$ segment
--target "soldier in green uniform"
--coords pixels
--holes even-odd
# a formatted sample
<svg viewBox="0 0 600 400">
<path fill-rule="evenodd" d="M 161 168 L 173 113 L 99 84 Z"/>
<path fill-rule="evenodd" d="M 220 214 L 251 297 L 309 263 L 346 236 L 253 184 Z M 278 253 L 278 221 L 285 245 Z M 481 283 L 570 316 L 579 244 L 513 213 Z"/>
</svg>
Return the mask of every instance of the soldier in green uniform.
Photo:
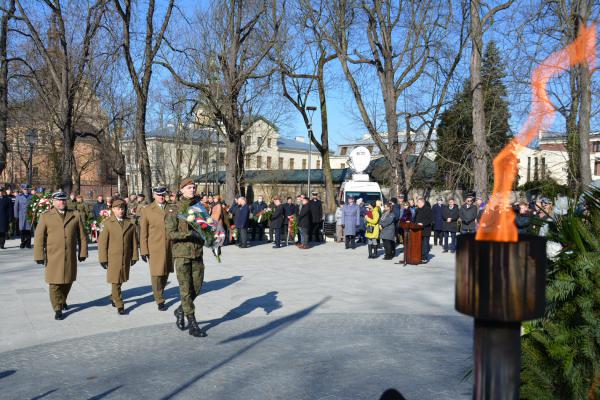
<svg viewBox="0 0 600 400">
<path fill-rule="evenodd" d="M 165 227 L 168 237 L 172 243 L 172 258 L 180 289 L 181 305 L 174 311 L 177 321 L 177 327 L 181 330 L 185 329 L 184 315 L 188 318 L 189 328 L 189 334 L 198 337 L 206 337 L 206 332 L 199 327 L 195 317 L 194 300 L 200 293 L 204 277 L 203 250 L 203 242 L 199 234 L 188 226 L 187 222 L 178 218 L 177 214 L 186 214 L 189 207 L 200 201 L 195 196 L 196 185 L 190 178 L 183 180 L 179 186 L 181 193 L 179 201 L 168 206 L 165 218 Z"/>
<path fill-rule="evenodd" d="M 91 215 L 89 207 L 85 204 L 84 200 L 82 195 L 77 195 L 75 199 L 77 201 L 75 201 L 73 209 L 78 211 L 80 214 L 84 222 L 85 222 L 89 219 Z"/>
<path fill-rule="evenodd" d="M 77 279 L 77 261 L 82 262 L 87 258 L 87 241 L 82 220 L 79 212 L 66 209 L 67 195 L 63 192 L 57 192 L 52 195 L 53 208 L 43 213 L 40 218 L 35 231 L 34 254 L 34 259 L 37 263 L 45 266 L 45 280 L 49 285 L 50 299 L 56 320 L 63 320 L 62 310 L 67 308 L 67 298 L 73 282 Z"/>
</svg>

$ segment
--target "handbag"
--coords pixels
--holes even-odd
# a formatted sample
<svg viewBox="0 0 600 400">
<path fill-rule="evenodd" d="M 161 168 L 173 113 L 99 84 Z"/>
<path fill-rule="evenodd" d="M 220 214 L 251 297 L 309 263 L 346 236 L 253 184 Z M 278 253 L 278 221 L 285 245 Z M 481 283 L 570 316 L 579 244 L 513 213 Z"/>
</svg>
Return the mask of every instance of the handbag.
<svg viewBox="0 0 600 400">
<path fill-rule="evenodd" d="M 369 233 L 374 233 L 375 226 L 371 225 L 367 225 L 366 230 Z"/>
</svg>

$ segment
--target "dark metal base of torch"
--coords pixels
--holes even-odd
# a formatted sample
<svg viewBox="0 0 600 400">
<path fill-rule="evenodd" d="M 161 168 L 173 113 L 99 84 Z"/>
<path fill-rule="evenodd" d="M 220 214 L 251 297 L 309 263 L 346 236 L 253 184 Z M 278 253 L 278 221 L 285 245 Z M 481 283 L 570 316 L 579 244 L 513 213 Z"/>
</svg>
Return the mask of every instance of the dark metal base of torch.
<svg viewBox="0 0 600 400">
<path fill-rule="evenodd" d="M 520 332 L 521 324 L 517 322 L 500 322 L 475 319 L 474 340 L 474 385 L 473 400 L 519 400 L 520 372 Z"/>
</svg>

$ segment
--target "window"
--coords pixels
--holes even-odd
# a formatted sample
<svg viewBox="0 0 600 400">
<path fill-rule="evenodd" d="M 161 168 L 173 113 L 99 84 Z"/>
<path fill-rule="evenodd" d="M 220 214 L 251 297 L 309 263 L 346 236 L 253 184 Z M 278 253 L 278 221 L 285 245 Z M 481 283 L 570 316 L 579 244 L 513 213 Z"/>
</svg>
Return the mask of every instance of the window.
<svg viewBox="0 0 600 400">
<path fill-rule="evenodd" d="M 279 169 L 283 169 L 283 165 L 284 161 L 283 157 L 279 157 L 278 163 L 278 167 Z"/>
<path fill-rule="evenodd" d="M 600 176 L 600 160 L 595 160 L 594 171 L 594 175 L 599 176 Z"/>
<path fill-rule="evenodd" d="M 302 169 L 307 169 L 307 161 L 306 159 L 302 159 Z"/>
<path fill-rule="evenodd" d="M 270 170 L 272 166 L 272 157 L 268 156 L 267 157 L 267 169 L 269 169 Z"/>
<path fill-rule="evenodd" d="M 538 159 L 536 156 L 534 159 L 534 172 L 533 177 L 534 181 L 538 181 L 539 179 Z"/>
<path fill-rule="evenodd" d="M 251 166 L 251 157 L 247 155 L 246 157 L 245 155 L 245 165 L 246 169 L 249 169 Z"/>
<path fill-rule="evenodd" d="M 348 148 L 346 147 L 341 147 L 340 151 L 340 155 L 346 155 L 347 153 Z"/>
<path fill-rule="evenodd" d="M 341 169 L 345 169 L 346 167 L 345 163 L 341 163 L 340 166 Z"/>
<path fill-rule="evenodd" d="M 251 135 L 250 137 L 249 135 L 245 137 L 245 142 L 246 146 L 250 146 L 252 144 L 252 140 Z"/>
<path fill-rule="evenodd" d="M 528 157 L 527 160 L 527 182 L 530 182 L 531 180 L 531 157 Z"/>
<path fill-rule="evenodd" d="M 289 163 L 289 169 L 294 169 L 294 158 L 290 158 Z"/>
<path fill-rule="evenodd" d="M 316 162 L 316 169 L 320 169 L 321 167 L 321 162 L 322 161 L 318 160 Z"/>
<path fill-rule="evenodd" d="M 270 137 L 267 141 L 267 147 L 270 148 L 272 147 L 272 140 Z"/>
<path fill-rule="evenodd" d="M 256 161 L 257 165 L 257 169 L 262 169 L 262 156 L 257 156 L 257 163 Z"/>
<path fill-rule="evenodd" d="M 202 162 L 204 163 L 208 163 L 209 158 L 209 154 L 208 151 L 203 151 L 202 154 Z"/>
<path fill-rule="evenodd" d="M 225 163 L 225 154 L 224 152 L 220 152 L 219 155 L 219 162 L 221 165 Z"/>
<path fill-rule="evenodd" d="M 542 157 L 541 160 L 541 178 L 542 180 L 546 178 L 546 168 L 545 157 Z"/>
<path fill-rule="evenodd" d="M 592 143 L 592 152 L 600 152 L 600 141 L 595 141 L 593 142 Z"/>
</svg>

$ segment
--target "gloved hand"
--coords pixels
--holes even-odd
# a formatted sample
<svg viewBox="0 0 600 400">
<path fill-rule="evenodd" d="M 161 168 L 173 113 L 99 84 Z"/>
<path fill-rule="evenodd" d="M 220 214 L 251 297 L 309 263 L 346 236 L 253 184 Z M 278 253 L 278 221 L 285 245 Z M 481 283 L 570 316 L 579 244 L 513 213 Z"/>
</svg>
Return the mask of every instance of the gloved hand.
<svg viewBox="0 0 600 400">
<path fill-rule="evenodd" d="M 86 259 L 86 257 L 78 257 L 78 261 L 80 262 L 84 262 Z"/>
<path fill-rule="evenodd" d="M 341 225 L 342 229 L 346 228 L 345 227 L 345 225 Z"/>
<path fill-rule="evenodd" d="M 39 265 L 44 265 L 45 263 L 45 261 L 43 260 L 36 260 L 36 263 Z"/>
<path fill-rule="evenodd" d="M 191 237 L 197 238 L 201 238 L 201 236 L 196 230 L 192 230 L 191 235 L 193 236 Z"/>
<path fill-rule="evenodd" d="M 141 258 L 143 261 L 147 263 L 149 259 L 149 255 L 142 255 Z"/>
<path fill-rule="evenodd" d="M 136 265 L 137 260 L 132 260 L 130 265 L 133 266 L 135 263 Z"/>
<path fill-rule="evenodd" d="M 103 269 L 107 269 L 108 267 L 108 263 L 106 262 L 102 263 L 101 264 L 101 265 Z"/>
</svg>

